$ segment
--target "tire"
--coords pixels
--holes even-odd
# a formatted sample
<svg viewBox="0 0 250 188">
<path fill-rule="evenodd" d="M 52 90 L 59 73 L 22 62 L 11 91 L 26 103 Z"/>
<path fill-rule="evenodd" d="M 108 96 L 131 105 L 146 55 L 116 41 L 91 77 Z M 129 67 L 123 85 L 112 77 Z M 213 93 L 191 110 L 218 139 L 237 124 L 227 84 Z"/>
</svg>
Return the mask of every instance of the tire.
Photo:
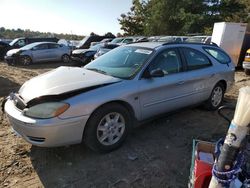
<svg viewBox="0 0 250 188">
<path fill-rule="evenodd" d="M 218 83 L 217 83 L 214 87 L 208 100 L 206 101 L 204 105 L 205 109 L 213 111 L 211 110 L 217 110 L 221 105 L 223 101 L 225 92 L 225 88 L 223 84 L 220 82 Z"/>
<path fill-rule="evenodd" d="M 121 146 L 128 134 L 130 130 L 132 117 L 126 108 L 116 103 L 111 103 L 103 106 L 96 110 L 91 116 L 87 123 L 86 128 L 83 135 L 83 140 L 88 147 L 93 150 L 102 153 L 109 152 L 116 149 Z"/>
<path fill-rule="evenodd" d="M 244 69 L 244 71 L 246 75 L 250 75 L 250 69 Z"/>
<path fill-rule="evenodd" d="M 28 56 L 22 56 L 21 58 L 20 56 L 20 61 L 22 65 L 27 66 L 31 64 L 32 63 L 32 59 Z"/>
<path fill-rule="evenodd" d="M 65 54 L 61 57 L 62 62 L 64 63 L 68 63 L 70 60 L 70 59 L 69 55 Z"/>
</svg>

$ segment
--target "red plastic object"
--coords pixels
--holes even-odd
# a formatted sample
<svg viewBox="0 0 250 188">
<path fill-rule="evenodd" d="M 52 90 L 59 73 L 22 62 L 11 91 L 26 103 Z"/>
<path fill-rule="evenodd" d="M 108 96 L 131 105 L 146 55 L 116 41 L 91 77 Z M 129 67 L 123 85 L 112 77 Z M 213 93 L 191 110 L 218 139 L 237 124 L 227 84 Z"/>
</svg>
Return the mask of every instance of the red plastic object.
<svg viewBox="0 0 250 188">
<path fill-rule="evenodd" d="M 208 188 L 210 180 L 211 180 L 212 174 L 212 164 L 207 163 L 198 159 L 195 159 L 194 174 L 195 175 L 194 188 Z"/>
<path fill-rule="evenodd" d="M 212 176 L 212 173 L 208 171 L 202 174 L 198 177 L 197 177 L 195 181 L 194 188 L 208 188 L 209 186 L 210 181 Z"/>
</svg>

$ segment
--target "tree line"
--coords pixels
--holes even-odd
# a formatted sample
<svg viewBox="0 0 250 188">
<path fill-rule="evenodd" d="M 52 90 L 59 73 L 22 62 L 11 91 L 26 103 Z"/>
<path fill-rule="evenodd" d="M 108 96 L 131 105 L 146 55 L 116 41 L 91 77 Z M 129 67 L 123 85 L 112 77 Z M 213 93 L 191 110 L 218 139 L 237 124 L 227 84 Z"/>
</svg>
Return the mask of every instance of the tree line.
<svg viewBox="0 0 250 188">
<path fill-rule="evenodd" d="M 118 20 L 125 35 L 144 35 L 148 36 L 153 35 L 175 35 L 200 34 L 211 34 L 214 22 L 250 22 L 250 5 L 249 0 L 132 0 L 132 6 L 129 12 L 120 15 Z"/>
<path fill-rule="evenodd" d="M 3 27 L 0 27 L 0 38 L 11 39 L 13 39 L 21 37 L 56 37 L 60 39 L 73 40 L 80 40 L 84 38 L 84 36 L 71 34 L 60 34 L 48 32 L 46 32 L 32 31 L 28 29 L 22 30 L 24 29 L 7 29 Z"/>
</svg>

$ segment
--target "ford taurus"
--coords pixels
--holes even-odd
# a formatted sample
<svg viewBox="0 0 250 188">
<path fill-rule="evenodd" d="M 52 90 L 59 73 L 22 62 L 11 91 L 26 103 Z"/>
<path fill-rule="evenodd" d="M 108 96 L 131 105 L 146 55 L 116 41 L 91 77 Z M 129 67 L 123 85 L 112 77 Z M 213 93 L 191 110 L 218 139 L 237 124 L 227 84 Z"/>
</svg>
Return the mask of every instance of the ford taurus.
<svg viewBox="0 0 250 188">
<path fill-rule="evenodd" d="M 144 120 L 188 106 L 203 103 L 208 110 L 215 110 L 220 106 L 223 100 L 224 94 L 234 81 L 234 66 L 230 58 L 223 50 L 216 46 L 204 44 L 174 43 L 165 44 L 157 42 L 147 42 L 143 43 L 136 43 L 116 48 L 82 68 L 74 67 L 60 67 L 27 81 L 17 93 L 11 93 L 5 101 L 4 108 L 10 122 L 15 132 L 21 136 L 28 142 L 34 145 L 48 147 L 74 144 L 84 141 L 86 145 L 94 150 L 103 152 L 115 149 L 122 144 L 135 122 Z"/>
</svg>

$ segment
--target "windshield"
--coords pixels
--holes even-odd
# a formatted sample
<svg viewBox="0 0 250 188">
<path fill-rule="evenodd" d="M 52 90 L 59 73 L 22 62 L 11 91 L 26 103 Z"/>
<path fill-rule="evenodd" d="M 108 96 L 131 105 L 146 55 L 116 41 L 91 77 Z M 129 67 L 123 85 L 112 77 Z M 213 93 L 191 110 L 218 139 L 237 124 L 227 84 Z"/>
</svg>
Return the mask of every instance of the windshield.
<svg viewBox="0 0 250 188">
<path fill-rule="evenodd" d="M 36 43 L 33 43 L 29 44 L 19 49 L 24 50 L 29 50 L 38 44 Z"/>
<path fill-rule="evenodd" d="M 10 44 L 12 46 L 20 39 L 15 39 L 11 41 Z"/>
<path fill-rule="evenodd" d="M 119 43 L 125 38 L 116 38 L 114 39 L 109 43 L 115 44 L 113 43 Z"/>
<path fill-rule="evenodd" d="M 84 67 L 84 68 L 105 74 L 124 79 L 129 79 L 135 75 L 136 75 L 143 65 L 147 60 L 152 53 L 153 51 L 152 49 L 148 49 L 137 47 L 127 46 L 123 46 L 125 47 L 119 47 L 102 56 L 101 56 Z"/>
<path fill-rule="evenodd" d="M 89 36 L 84 37 L 79 43 L 78 46 L 79 47 L 81 46 L 84 45 L 84 43 L 88 40 Z"/>
</svg>

